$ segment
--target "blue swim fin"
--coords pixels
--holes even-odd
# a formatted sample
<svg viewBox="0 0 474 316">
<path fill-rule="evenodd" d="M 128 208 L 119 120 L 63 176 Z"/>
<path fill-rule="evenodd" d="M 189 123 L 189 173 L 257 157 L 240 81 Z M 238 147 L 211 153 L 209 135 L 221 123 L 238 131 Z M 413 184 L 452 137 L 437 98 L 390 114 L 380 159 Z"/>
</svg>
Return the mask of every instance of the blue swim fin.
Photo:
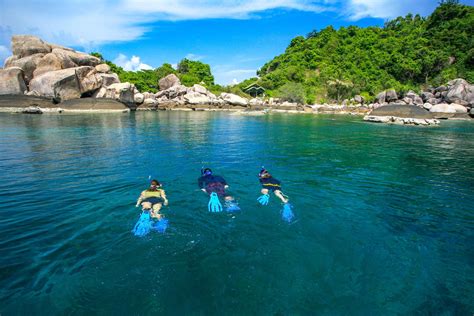
<svg viewBox="0 0 474 316">
<path fill-rule="evenodd" d="M 209 203 L 208 204 L 208 208 L 209 212 L 222 212 L 223 209 L 218 196 L 217 193 L 213 192 L 210 195 Z"/>
<path fill-rule="evenodd" d="M 153 229 L 161 233 L 164 233 L 166 230 L 168 226 L 168 220 L 164 218 L 163 218 L 159 220 L 158 221 L 153 223 L 152 226 Z"/>
<path fill-rule="evenodd" d="M 142 237 L 146 235 L 150 232 L 152 223 L 149 212 L 144 210 L 141 214 L 139 219 L 135 225 L 132 231 L 132 232 L 135 236 Z"/>
<path fill-rule="evenodd" d="M 228 212 L 237 212 L 241 211 L 241 210 L 238 204 L 235 200 L 231 200 L 233 201 L 226 201 L 225 204 L 225 210 Z"/>
<path fill-rule="evenodd" d="M 264 194 L 258 198 L 257 201 L 263 206 L 268 205 L 270 196 L 269 194 Z"/>
<path fill-rule="evenodd" d="M 293 207 L 290 203 L 286 203 L 283 205 L 283 209 L 281 211 L 281 215 L 283 220 L 289 223 L 293 220 L 295 216 L 292 209 L 293 209 Z"/>
</svg>

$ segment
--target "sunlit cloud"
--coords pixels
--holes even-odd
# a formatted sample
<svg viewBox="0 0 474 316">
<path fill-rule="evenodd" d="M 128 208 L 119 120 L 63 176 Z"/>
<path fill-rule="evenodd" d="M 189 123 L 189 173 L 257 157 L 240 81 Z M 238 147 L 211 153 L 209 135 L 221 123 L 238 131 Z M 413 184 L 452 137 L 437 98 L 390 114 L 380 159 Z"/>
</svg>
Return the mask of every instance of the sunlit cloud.
<svg viewBox="0 0 474 316">
<path fill-rule="evenodd" d="M 119 54 L 113 61 L 115 64 L 123 68 L 124 70 L 129 71 L 149 70 L 153 69 L 153 67 L 147 64 L 141 62 L 140 57 L 138 56 L 132 56 L 129 60 L 127 56 L 123 54 Z"/>
</svg>

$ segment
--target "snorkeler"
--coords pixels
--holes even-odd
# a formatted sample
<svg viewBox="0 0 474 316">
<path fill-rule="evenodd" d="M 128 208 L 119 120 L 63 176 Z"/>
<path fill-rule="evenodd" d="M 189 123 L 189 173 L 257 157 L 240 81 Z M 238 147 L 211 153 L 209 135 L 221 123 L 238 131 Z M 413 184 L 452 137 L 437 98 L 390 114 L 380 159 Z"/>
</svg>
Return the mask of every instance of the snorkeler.
<svg viewBox="0 0 474 316">
<path fill-rule="evenodd" d="M 136 206 L 137 208 L 141 205 L 143 210 L 149 210 L 151 218 L 161 219 L 162 215 L 159 213 L 163 205 L 168 206 L 168 201 L 165 192 L 162 188 L 162 185 L 156 180 L 152 180 L 149 189 L 143 191 L 137 201 Z"/>
<path fill-rule="evenodd" d="M 222 206 L 218 198 L 224 198 L 226 205 L 226 211 L 236 211 L 241 209 L 237 205 L 233 197 L 227 194 L 226 191 L 229 187 L 226 181 L 223 177 L 217 175 L 213 175 L 211 168 L 205 168 L 201 170 L 201 177 L 198 178 L 198 185 L 201 190 L 209 195 L 210 197 L 208 208 L 210 212 L 218 212 L 222 211 Z"/>
<path fill-rule="evenodd" d="M 262 188 L 261 192 L 263 195 L 258 198 L 258 202 L 263 205 L 267 205 L 269 200 L 269 191 L 272 191 L 284 204 L 288 203 L 288 199 L 281 191 L 281 182 L 275 178 L 263 167 L 258 175 Z"/>
</svg>

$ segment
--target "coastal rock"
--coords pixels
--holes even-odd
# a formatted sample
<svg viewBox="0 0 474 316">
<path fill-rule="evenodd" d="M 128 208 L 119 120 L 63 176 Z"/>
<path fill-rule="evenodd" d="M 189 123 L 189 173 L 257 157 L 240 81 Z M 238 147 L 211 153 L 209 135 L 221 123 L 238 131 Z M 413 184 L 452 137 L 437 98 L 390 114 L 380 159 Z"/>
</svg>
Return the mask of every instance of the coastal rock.
<svg viewBox="0 0 474 316">
<path fill-rule="evenodd" d="M 71 52 L 75 51 L 71 50 L 55 48 L 52 50 L 52 54 L 54 54 L 60 61 L 61 65 L 63 69 L 77 67 L 78 65 L 72 60 L 70 56 Z"/>
<path fill-rule="evenodd" d="M 232 105 L 243 106 L 247 106 L 248 102 L 247 99 L 241 97 L 237 95 L 229 93 L 221 93 L 220 98 L 226 102 L 227 103 Z"/>
<path fill-rule="evenodd" d="M 136 104 L 140 104 L 144 102 L 144 95 L 140 93 L 136 93 L 135 95 L 134 93 L 134 101 Z"/>
<path fill-rule="evenodd" d="M 20 112 L 24 109 L 30 107 L 39 107 L 43 109 L 48 108 L 58 107 L 52 103 L 51 100 L 43 97 L 30 96 L 26 95 L 13 95 L 0 95 L 0 111 L 4 111 L 2 109 L 14 108 Z"/>
<path fill-rule="evenodd" d="M 423 126 L 438 125 L 439 121 L 435 119 L 423 119 L 409 118 L 405 118 L 390 116 L 376 116 L 368 115 L 363 118 L 365 121 L 379 123 L 393 124 L 402 125 L 419 125 Z"/>
<path fill-rule="evenodd" d="M 384 91 L 377 94 L 376 99 L 378 104 L 381 104 L 385 102 L 386 96 L 386 92 Z"/>
<path fill-rule="evenodd" d="M 156 100 L 154 99 L 149 98 L 145 98 L 143 103 L 142 106 L 145 107 L 154 107 L 158 104 Z"/>
<path fill-rule="evenodd" d="M 430 98 L 425 102 L 435 105 L 441 103 L 440 99 L 434 98 Z"/>
<path fill-rule="evenodd" d="M 456 107 L 451 104 L 443 103 L 439 103 L 441 104 L 434 105 L 430 110 L 431 113 L 456 113 Z"/>
<path fill-rule="evenodd" d="M 68 100 L 59 104 L 60 107 L 66 111 L 86 111 L 84 112 L 93 111 L 111 111 L 128 112 L 130 109 L 123 103 L 113 99 L 107 99 L 85 98 L 80 99 Z"/>
<path fill-rule="evenodd" d="M 206 95 L 198 92 L 190 92 L 184 95 L 184 97 L 186 103 L 195 105 L 196 104 L 210 104 L 211 102 L 210 98 Z"/>
<path fill-rule="evenodd" d="M 33 77 L 37 77 L 43 74 L 48 72 L 53 71 L 64 69 L 63 64 L 60 58 L 56 55 L 52 53 L 47 53 L 49 54 L 44 55 L 38 62 L 36 67 L 33 73 Z"/>
<path fill-rule="evenodd" d="M 429 111 L 433 106 L 432 104 L 428 103 L 424 103 L 423 105 L 423 109 L 424 108 Z"/>
<path fill-rule="evenodd" d="M 24 109 L 23 109 L 22 113 L 27 114 L 41 114 L 43 113 L 42 109 L 38 106 L 30 106 Z"/>
<path fill-rule="evenodd" d="M 24 73 L 22 69 L 18 67 L 12 67 L 5 69 L 0 69 L 0 95 L 11 94 L 25 94 L 23 93 L 28 90 L 24 80 Z"/>
<path fill-rule="evenodd" d="M 430 110 L 434 117 L 440 119 L 447 119 L 453 117 L 457 112 L 456 107 L 451 104 L 441 103 L 440 104 L 434 105 Z"/>
<path fill-rule="evenodd" d="M 419 96 L 415 96 L 413 100 L 413 103 L 418 106 L 422 106 L 424 103 L 421 97 Z"/>
<path fill-rule="evenodd" d="M 469 113 L 471 117 L 474 117 L 474 108 L 471 108 Z"/>
<path fill-rule="evenodd" d="M 63 67 L 68 68 L 74 64 L 67 65 L 64 63 L 71 61 L 78 66 L 89 66 L 94 67 L 100 64 L 100 59 L 94 56 L 85 53 L 57 48 L 52 50 L 52 53 L 58 56 L 62 60 L 65 66 Z"/>
<path fill-rule="evenodd" d="M 97 73 L 96 75 L 102 79 L 102 86 L 106 87 L 111 85 L 115 83 L 120 83 L 120 80 L 117 74 L 115 73 Z"/>
<path fill-rule="evenodd" d="M 406 104 L 412 105 L 414 102 L 412 101 L 414 100 L 408 97 L 406 97 L 401 100 L 402 101 Z"/>
<path fill-rule="evenodd" d="M 33 77 L 33 73 L 37 67 L 40 61 L 44 55 L 43 53 L 37 53 L 39 54 L 35 54 L 18 59 L 11 59 L 5 62 L 5 68 L 12 67 L 18 67 L 22 69 L 24 73 L 24 79 L 26 84 L 30 83 L 29 82 Z"/>
<path fill-rule="evenodd" d="M 30 90 L 35 90 L 43 96 L 55 98 L 58 101 L 62 101 L 74 98 L 79 98 L 84 93 L 88 93 L 100 87 L 101 82 L 95 76 L 95 71 L 93 67 L 81 66 L 83 67 L 78 67 L 48 72 L 33 78 L 30 83 Z"/>
<path fill-rule="evenodd" d="M 386 105 L 373 110 L 370 114 L 370 116 L 382 116 L 406 118 L 427 119 L 431 119 L 432 115 L 427 111 L 419 107 L 411 105 Z"/>
<path fill-rule="evenodd" d="M 99 73 L 109 73 L 111 69 L 110 70 L 110 66 L 104 63 L 102 64 L 98 64 L 100 65 L 95 66 L 96 71 Z"/>
<path fill-rule="evenodd" d="M 462 79 L 456 79 L 451 81 L 447 83 L 448 88 L 447 93 L 445 97 L 446 101 L 453 103 L 460 100 L 466 101 L 468 103 L 472 102 L 472 96 L 474 92 L 474 85 L 470 85 L 466 80 Z"/>
<path fill-rule="evenodd" d="M 354 95 L 354 100 L 355 102 L 360 104 L 364 104 L 365 100 L 364 97 L 363 97 L 360 95 L 356 95 L 355 97 Z"/>
<path fill-rule="evenodd" d="M 386 101 L 388 102 L 392 102 L 398 100 L 398 97 L 396 91 L 393 89 L 391 89 L 386 91 Z"/>
<path fill-rule="evenodd" d="M 7 68 L 11 66 L 15 66 L 12 63 L 20 58 L 16 57 L 18 56 L 13 55 L 8 57 L 7 57 L 4 62 L 4 68 Z"/>
<path fill-rule="evenodd" d="M 174 74 L 170 74 L 165 77 L 159 80 L 159 86 L 160 90 L 166 90 L 174 86 L 181 85 L 181 83 L 178 77 Z"/>
<path fill-rule="evenodd" d="M 41 53 L 46 54 L 51 52 L 51 46 L 42 40 L 37 37 L 29 35 L 13 35 L 12 38 L 12 50 L 13 54 L 19 58 L 21 58 L 35 54 Z"/>
<path fill-rule="evenodd" d="M 421 93 L 421 97 L 424 102 L 428 102 L 426 101 L 432 98 L 434 98 L 434 94 L 430 92 L 425 91 Z"/>
<path fill-rule="evenodd" d="M 206 95 L 208 94 L 208 90 L 203 86 L 198 84 L 194 84 L 191 89 L 193 91 L 197 93 L 200 93 Z"/>
<path fill-rule="evenodd" d="M 253 99 L 249 100 L 249 105 L 254 107 L 257 106 L 263 106 L 264 104 L 263 100 L 256 98 L 251 98 Z"/>
<path fill-rule="evenodd" d="M 106 87 L 105 98 L 114 99 L 129 105 L 135 104 L 134 96 L 134 92 L 135 86 L 132 84 L 127 82 L 125 83 L 116 83 Z"/>
</svg>

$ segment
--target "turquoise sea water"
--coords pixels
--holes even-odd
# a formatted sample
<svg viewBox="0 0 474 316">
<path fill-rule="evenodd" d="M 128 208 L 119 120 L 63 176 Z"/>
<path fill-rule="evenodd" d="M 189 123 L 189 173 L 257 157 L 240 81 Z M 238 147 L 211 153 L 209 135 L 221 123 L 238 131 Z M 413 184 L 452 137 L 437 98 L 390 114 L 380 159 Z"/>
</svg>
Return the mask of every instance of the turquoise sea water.
<svg viewBox="0 0 474 316">
<path fill-rule="evenodd" d="M 144 113 L 97 115 L 0 115 L 0 315 L 9 315 L 351 315 L 471 315 L 474 311 L 474 125 L 470 122 L 444 122 L 437 128 L 400 127 L 365 123 L 355 117 L 298 115 L 237 116 L 226 113 L 150 112 Z M 134 237 L 130 232 L 139 216 L 139 210 L 134 207 L 137 196 L 147 186 L 149 174 L 163 182 L 171 204 L 163 210 L 171 224 L 165 234 L 152 233 L 143 238 Z M 207 213 L 207 197 L 197 190 L 196 180 L 203 164 L 226 178 L 242 209 L 241 214 Z M 281 205 L 273 195 L 268 206 L 262 207 L 256 201 L 260 191 L 257 174 L 263 164 L 281 181 L 295 208 L 296 219 L 291 225 L 282 221 L 280 215 Z"/>
</svg>

